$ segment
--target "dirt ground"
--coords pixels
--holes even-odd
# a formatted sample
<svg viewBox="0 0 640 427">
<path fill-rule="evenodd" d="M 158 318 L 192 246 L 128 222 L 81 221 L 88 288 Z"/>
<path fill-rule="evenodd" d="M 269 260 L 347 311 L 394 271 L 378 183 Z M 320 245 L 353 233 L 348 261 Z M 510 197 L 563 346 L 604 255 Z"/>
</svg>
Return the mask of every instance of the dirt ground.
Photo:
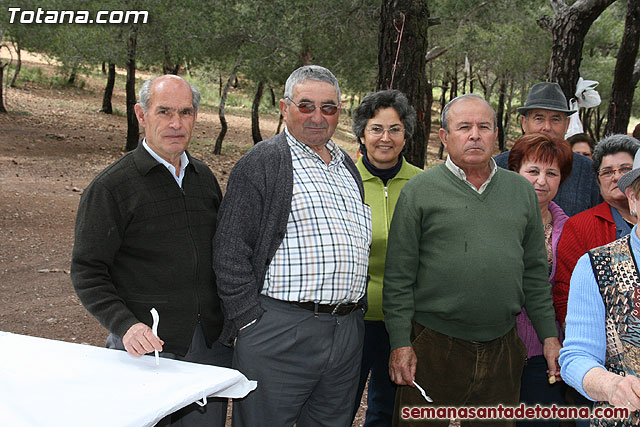
<svg viewBox="0 0 640 427">
<path fill-rule="evenodd" d="M 19 88 L 9 88 L 5 95 L 5 105 L 10 112 L 0 115 L 0 242 L 0 331 L 4 331 L 103 347 L 107 332 L 82 306 L 75 294 L 69 276 L 70 255 L 73 243 L 73 230 L 77 206 L 82 192 L 96 174 L 120 156 L 125 143 L 126 117 L 98 113 L 101 103 L 104 80 L 97 78 L 86 78 L 85 88 L 49 88 L 42 84 L 18 82 Z M 195 156 L 208 162 L 224 189 L 229 171 L 238 159 L 252 144 L 249 114 L 226 114 L 229 127 L 221 155 L 214 157 L 212 147 L 220 128 L 217 111 L 200 110 L 189 151 Z M 350 119 L 345 115 L 337 133 L 339 144 L 354 156 L 357 145 L 348 134 Z M 277 126 L 277 116 L 261 117 L 262 136 L 272 136 Z M 116 90 L 113 99 L 114 107 L 126 112 L 124 92 Z M 53 74 L 53 67 L 41 63 L 35 64 L 27 62 L 26 66 L 38 66 Z M 364 419 L 362 406 L 355 424 L 360 426 Z M 438 146 L 433 140 L 430 146 L 434 153 Z M 432 152 L 431 163 L 435 161 Z"/>
</svg>

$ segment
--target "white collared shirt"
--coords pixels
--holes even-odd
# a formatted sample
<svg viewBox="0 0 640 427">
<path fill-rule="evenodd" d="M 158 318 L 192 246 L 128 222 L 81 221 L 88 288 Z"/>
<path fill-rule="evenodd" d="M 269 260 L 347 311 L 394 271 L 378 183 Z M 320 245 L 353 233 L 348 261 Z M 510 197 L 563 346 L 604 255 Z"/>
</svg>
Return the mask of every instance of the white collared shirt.
<svg viewBox="0 0 640 427">
<path fill-rule="evenodd" d="M 162 158 L 153 151 L 146 142 L 146 138 L 142 142 L 143 146 L 152 157 L 162 164 L 168 169 L 180 188 L 182 188 L 182 182 L 185 173 L 185 169 L 189 163 L 189 159 L 185 152 L 182 153 L 180 157 L 180 166 L 181 164 L 179 175 L 176 175 L 176 168 L 171 164 Z"/>
<path fill-rule="evenodd" d="M 475 191 L 480 194 L 482 194 L 491 181 L 496 172 L 498 167 L 496 163 L 492 157 L 489 164 L 490 164 L 491 172 L 487 180 L 477 189 L 471 182 L 467 180 L 466 173 L 451 160 L 450 156 L 447 157 L 445 164 L 448 169 L 457 177 L 468 185 Z"/>
</svg>

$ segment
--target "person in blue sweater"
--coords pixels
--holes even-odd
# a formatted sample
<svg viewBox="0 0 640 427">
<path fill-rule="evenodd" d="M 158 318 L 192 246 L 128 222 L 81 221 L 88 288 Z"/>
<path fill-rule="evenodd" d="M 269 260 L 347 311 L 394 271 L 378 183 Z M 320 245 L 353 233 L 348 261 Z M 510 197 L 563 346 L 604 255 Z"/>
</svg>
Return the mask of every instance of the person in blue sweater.
<svg viewBox="0 0 640 427">
<path fill-rule="evenodd" d="M 566 97 L 557 83 L 543 82 L 534 85 L 529 92 L 525 105 L 517 109 L 521 116 L 521 124 L 524 134 L 535 133 L 540 133 L 563 140 L 569 125 L 569 116 L 576 111 L 568 109 Z M 572 170 L 570 175 L 561 185 L 556 196 L 553 201 L 560 206 L 567 215 L 571 216 L 602 203 L 591 160 L 584 156 L 574 153 Z M 508 165 L 508 152 L 503 152 L 494 158 L 498 166 L 507 169 Z"/>
<path fill-rule="evenodd" d="M 640 284 L 637 261 L 640 256 L 640 233 L 636 224 L 630 234 L 603 246 L 591 250 L 580 258 L 572 274 L 567 313 L 565 346 L 561 351 L 559 360 L 563 379 L 587 398 L 597 402 L 594 407 L 612 406 L 627 410 L 616 415 L 615 419 L 592 420 L 592 425 L 615 426 L 639 425 L 640 421 L 640 349 L 640 322 L 638 311 L 640 304 Z M 640 207 L 640 150 L 635 156 L 633 169 L 619 180 L 618 186 L 628 197 L 631 210 L 636 212 Z"/>
</svg>

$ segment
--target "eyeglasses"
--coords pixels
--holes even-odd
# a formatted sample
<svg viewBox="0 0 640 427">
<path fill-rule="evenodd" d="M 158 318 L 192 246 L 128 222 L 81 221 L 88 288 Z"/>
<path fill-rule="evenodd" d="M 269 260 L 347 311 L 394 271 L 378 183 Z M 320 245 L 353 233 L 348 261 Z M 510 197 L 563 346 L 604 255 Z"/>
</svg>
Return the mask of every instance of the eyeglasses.
<svg viewBox="0 0 640 427">
<path fill-rule="evenodd" d="M 616 174 L 614 173 L 619 172 L 621 176 L 631 171 L 632 167 L 628 166 L 624 166 L 616 169 L 609 168 L 605 169 L 602 169 L 598 171 L 598 176 L 602 178 L 611 178 Z"/>
<path fill-rule="evenodd" d="M 284 97 L 292 103 L 297 106 L 300 112 L 304 114 L 310 114 L 312 113 L 317 109 L 315 108 L 320 108 L 322 114 L 327 116 L 331 116 L 336 114 L 338 110 L 338 106 L 335 104 L 323 104 L 319 107 L 317 107 L 313 102 L 304 101 L 297 103 L 288 97 Z"/>
<path fill-rule="evenodd" d="M 390 138 L 395 138 L 400 137 L 404 135 L 404 128 L 398 126 L 392 127 L 388 129 L 384 129 L 383 127 L 374 125 L 369 127 L 365 128 L 371 136 L 378 137 L 382 137 L 386 131 Z"/>
</svg>

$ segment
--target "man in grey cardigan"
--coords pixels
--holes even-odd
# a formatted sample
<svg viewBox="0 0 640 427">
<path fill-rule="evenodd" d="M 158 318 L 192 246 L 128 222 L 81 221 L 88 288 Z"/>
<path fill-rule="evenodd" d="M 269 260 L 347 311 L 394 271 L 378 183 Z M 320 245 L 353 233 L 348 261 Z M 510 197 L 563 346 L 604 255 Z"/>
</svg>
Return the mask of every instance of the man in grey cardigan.
<svg viewBox="0 0 640 427">
<path fill-rule="evenodd" d="M 230 344 L 235 341 L 233 367 L 258 382 L 258 388 L 244 399 L 234 402 L 233 426 L 350 425 L 352 409 L 359 373 L 364 330 L 363 315 L 366 305 L 365 292 L 371 230 L 370 208 L 365 205 L 362 183 L 353 161 L 331 139 L 338 122 L 340 101 L 339 83 L 329 70 L 318 66 L 304 66 L 293 72 L 288 78 L 280 108 L 286 124 L 284 132 L 255 146 L 233 168 L 219 214 L 218 230 L 214 239 L 214 268 L 226 323 L 220 339 Z"/>
</svg>

